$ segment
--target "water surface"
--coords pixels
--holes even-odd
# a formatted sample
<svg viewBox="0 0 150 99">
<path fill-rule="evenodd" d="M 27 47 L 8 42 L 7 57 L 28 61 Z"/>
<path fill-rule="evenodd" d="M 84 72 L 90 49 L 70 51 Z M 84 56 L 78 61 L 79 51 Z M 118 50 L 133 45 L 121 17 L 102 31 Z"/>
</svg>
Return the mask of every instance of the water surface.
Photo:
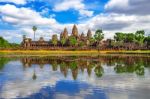
<svg viewBox="0 0 150 99">
<path fill-rule="evenodd" d="M 115 55 L 116 56 L 108 55 L 103 55 L 101 56 L 91 56 L 93 57 L 87 56 L 53 56 L 37 57 L 32 56 L 28 57 L 1 57 L 0 60 L 0 99 L 20 98 L 25 99 L 71 99 L 129 99 L 150 99 L 150 56 Z"/>
</svg>

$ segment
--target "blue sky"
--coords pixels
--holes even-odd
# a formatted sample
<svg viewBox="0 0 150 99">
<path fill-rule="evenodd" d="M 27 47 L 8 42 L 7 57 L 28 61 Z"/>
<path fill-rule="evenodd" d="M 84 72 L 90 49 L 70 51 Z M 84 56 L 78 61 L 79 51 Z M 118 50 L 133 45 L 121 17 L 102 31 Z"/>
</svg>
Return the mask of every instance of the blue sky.
<svg viewBox="0 0 150 99">
<path fill-rule="evenodd" d="M 2 0 L 0 3 L 0 5 L 4 5 L 9 4 L 16 6 L 17 8 L 26 7 L 24 8 L 29 8 L 35 11 L 40 13 L 43 12 L 43 14 L 40 14 L 44 17 L 47 17 L 48 18 L 54 15 L 57 22 L 58 20 L 58 22 L 63 24 L 66 23 L 76 23 L 74 24 L 78 23 L 80 15 L 78 12 L 79 9 L 70 8 L 66 10 L 62 10 L 58 11 L 53 10 L 53 8 L 56 3 L 51 1 L 54 1 L 52 0 L 28 0 L 27 3 L 23 4 L 17 4 L 14 2 L 9 2 L 8 1 L 12 1 L 10 0 L 6 0 L 7 2 L 2 2 L 4 1 Z M 104 5 L 109 1 L 107 0 L 78 0 L 83 3 L 84 3 L 85 9 L 93 11 L 93 16 L 98 14 L 104 11 Z M 54 0 L 59 3 L 59 1 L 64 1 L 62 0 Z M 85 15 L 84 19 L 85 18 L 90 18 L 86 16 L 88 15 Z M 75 1 L 77 0 L 73 0 L 71 1 Z M 45 10 L 45 14 L 44 12 Z"/>
<path fill-rule="evenodd" d="M 80 33 L 82 32 L 86 33 L 88 29 L 91 29 L 94 35 L 95 30 L 98 29 L 103 29 L 105 36 L 105 38 L 111 38 L 113 37 L 115 32 L 120 32 L 118 31 L 127 32 L 135 32 L 136 30 L 143 29 L 146 31 L 146 35 L 148 35 L 150 31 L 149 27 L 150 23 L 150 14 L 149 9 L 150 1 L 148 0 L 54 0 L 0 0 L 0 36 L 4 36 L 3 37 L 11 42 L 15 42 L 20 43 L 24 34 L 31 38 L 33 38 L 32 26 L 35 25 L 39 28 L 36 34 L 36 38 L 37 40 L 40 36 L 44 36 L 45 40 L 49 40 L 54 33 L 55 35 L 55 33 L 59 35 L 61 31 L 62 31 L 66 26 L 70 34 L 71 33 L 71 29 L 73 24 L 77 24 Z"/>
</svg>

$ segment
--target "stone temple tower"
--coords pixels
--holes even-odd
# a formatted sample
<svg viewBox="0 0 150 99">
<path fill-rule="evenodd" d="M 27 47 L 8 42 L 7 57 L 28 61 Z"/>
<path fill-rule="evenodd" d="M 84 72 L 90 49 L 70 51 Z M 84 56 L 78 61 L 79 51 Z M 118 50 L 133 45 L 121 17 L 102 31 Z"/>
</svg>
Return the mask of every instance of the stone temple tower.
<svg viewBox="0 0 150 99">
<path fill-rule="evenodd" d="M 68 33 L 67 28 L 64 28 L 64 30 L 63 34 L 64 38 L 66 38 L 67 40 L 68 36 Z"/>
<path fill-rule="evenodd" d="M 76 37 L 78 37 L 78 30 L 76 26 L 77 25 L 74 25 L 72 31 L 72 35 Z"/>
<path fill-rule="evenodd" d="M 63 32 L 61 32 L 60 37 L 61 40 L 63 38 L 68 39 L 68 34 L 67 27 L 66 29 L 65 27 Z"/>
<path fill-rule="evenodd" d="M 92 38 L 92 33 L 90 29 L 89 29 L 87 33 L 87 37 L 88 39 Z"/>
</svg>

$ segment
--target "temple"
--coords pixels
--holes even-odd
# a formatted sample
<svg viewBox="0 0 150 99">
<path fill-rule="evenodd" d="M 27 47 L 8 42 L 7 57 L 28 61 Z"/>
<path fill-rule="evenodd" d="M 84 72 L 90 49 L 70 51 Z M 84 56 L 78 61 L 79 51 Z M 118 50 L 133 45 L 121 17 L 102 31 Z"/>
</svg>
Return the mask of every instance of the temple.
<svg viewBox="0 0 150 99">
<path fill-rule="evenodd" d="M 59 41 L 58 38 L 57 34 L 55 34 L 53 35 L 51 40 L 47 41 L 45 41 L 43 37 L 40 37 L 39 40 L 35 41 L 34 42 L 31 38 L 27 38 L 24 34 L 23 39 L 23 40 L 21 44 L 23 49 L 51 49 L 61 47 L 69 47 L 71 45 L 69 39 L 69 38 L 73 38 L 75 39 L 77 43 L 76 46 L 80 46 L 80 44 L 85 45 L 83 46 L 88 46 L 91 44 L 89 43 L 91 38 L 92 38 L 92 33 L 90 29 L 87 31 L 87 35 L 84 35 L 84 33 L 79 34 L 78 31 L 78 29 L 76 25 L 74 25 L 72 29 L 72 31 L 71 35 L 68 35 L 68 34 L 67 28 L 64 28 L 63 32 L 61 32 Z M 62 42 L 65 41 L 64 43 Z"/>
</svg>

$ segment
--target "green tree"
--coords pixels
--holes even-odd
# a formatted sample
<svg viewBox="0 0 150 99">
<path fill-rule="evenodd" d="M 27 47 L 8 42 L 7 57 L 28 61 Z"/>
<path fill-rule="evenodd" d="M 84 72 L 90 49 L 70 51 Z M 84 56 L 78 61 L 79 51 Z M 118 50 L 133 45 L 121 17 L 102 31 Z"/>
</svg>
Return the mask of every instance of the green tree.
<svg viewBox="0 0 150 99">
<path fill-rule="evenodd" d="M 103 31 L 101 30 L 96 30 L 94 37 L 97 42 L 100 42 L 104 37 Z"/>
<path fill-rule="evenodd" d="M 95 41 L 96 41 L 92 36 L 89 40 L 91 46 Z"/>
<path fill-rule="evenodd" d="M 6 48 L 10 47 L 10 46 L 9 42 L 2 37 L 0 37 L 0 48 Z"/>
<path fill-rule="evenodd" d="M 117 41 L 123 41 L 127 38 L 126 37 L 125 33 L 123 33 L 117 32 L 119 33 L 115 33 L 114 39 Z"/>
<path fill-rule="evenodd" d="M 97 48 L 98 46 L 98 52 L 100 49 L 100 45 L 99 47 L 100 42 L 104 37 L 103 31 L 98 29 L 99 30 L 96 30 L 94 37 L 94 38 L 96 41 L 98 45 Z"/>
<path fill-rule="evenodd" d="M 72 46 L 76 46 L 77 44 L 77 40 L 74 36 L 70 36 L 69 39 L 69 44 Z"/>
<path fill-rule="evenodd" d="M 127 33 L 126 36 L 125 42 L 131 43 L 135 41 L 135 35 L 132 33 Z"/>
<path fill-rule="evenodd" d="M 58 41 L 57 35 L 56 34 L 52 36 L 52 43 L 55 47 L 57 45 Z"/>
<path fill-rule="evenodd" d="M 32 29 L 34 32 L 34 41 L 35 39 L 35 33 L 37 29 L 37 27 L 35 26 L 33 26 Z"/>
<path fill-rule="evenodd" d="M 62 37 L 60 41 L 62 45 L 63 47 L 66 42 L 67 41 L 66 38 L 63 37 L 63 39 Z"/>
<path fill-rule="evenodd" d="M 136 31 L 135 35 L 135 39 L 139 45 L 143 45 L 145 37 L 145 35 L 144 37 L 145 31 L 143 30 L 138 30 L 140 31 Z"/>
<path fill-rule="evenodd" d="M 80 48 L 81 46 L 82 48 L 85 44 L 85 42 L 81 41 L 79 43 Z"/>
<path fill-rule="evenodd" d="M 147 49 L 150 45 L 150 36 L 147 36 L 146 38 L 145 36 L 144 43 L 146 43 Z"/>
</svg>

